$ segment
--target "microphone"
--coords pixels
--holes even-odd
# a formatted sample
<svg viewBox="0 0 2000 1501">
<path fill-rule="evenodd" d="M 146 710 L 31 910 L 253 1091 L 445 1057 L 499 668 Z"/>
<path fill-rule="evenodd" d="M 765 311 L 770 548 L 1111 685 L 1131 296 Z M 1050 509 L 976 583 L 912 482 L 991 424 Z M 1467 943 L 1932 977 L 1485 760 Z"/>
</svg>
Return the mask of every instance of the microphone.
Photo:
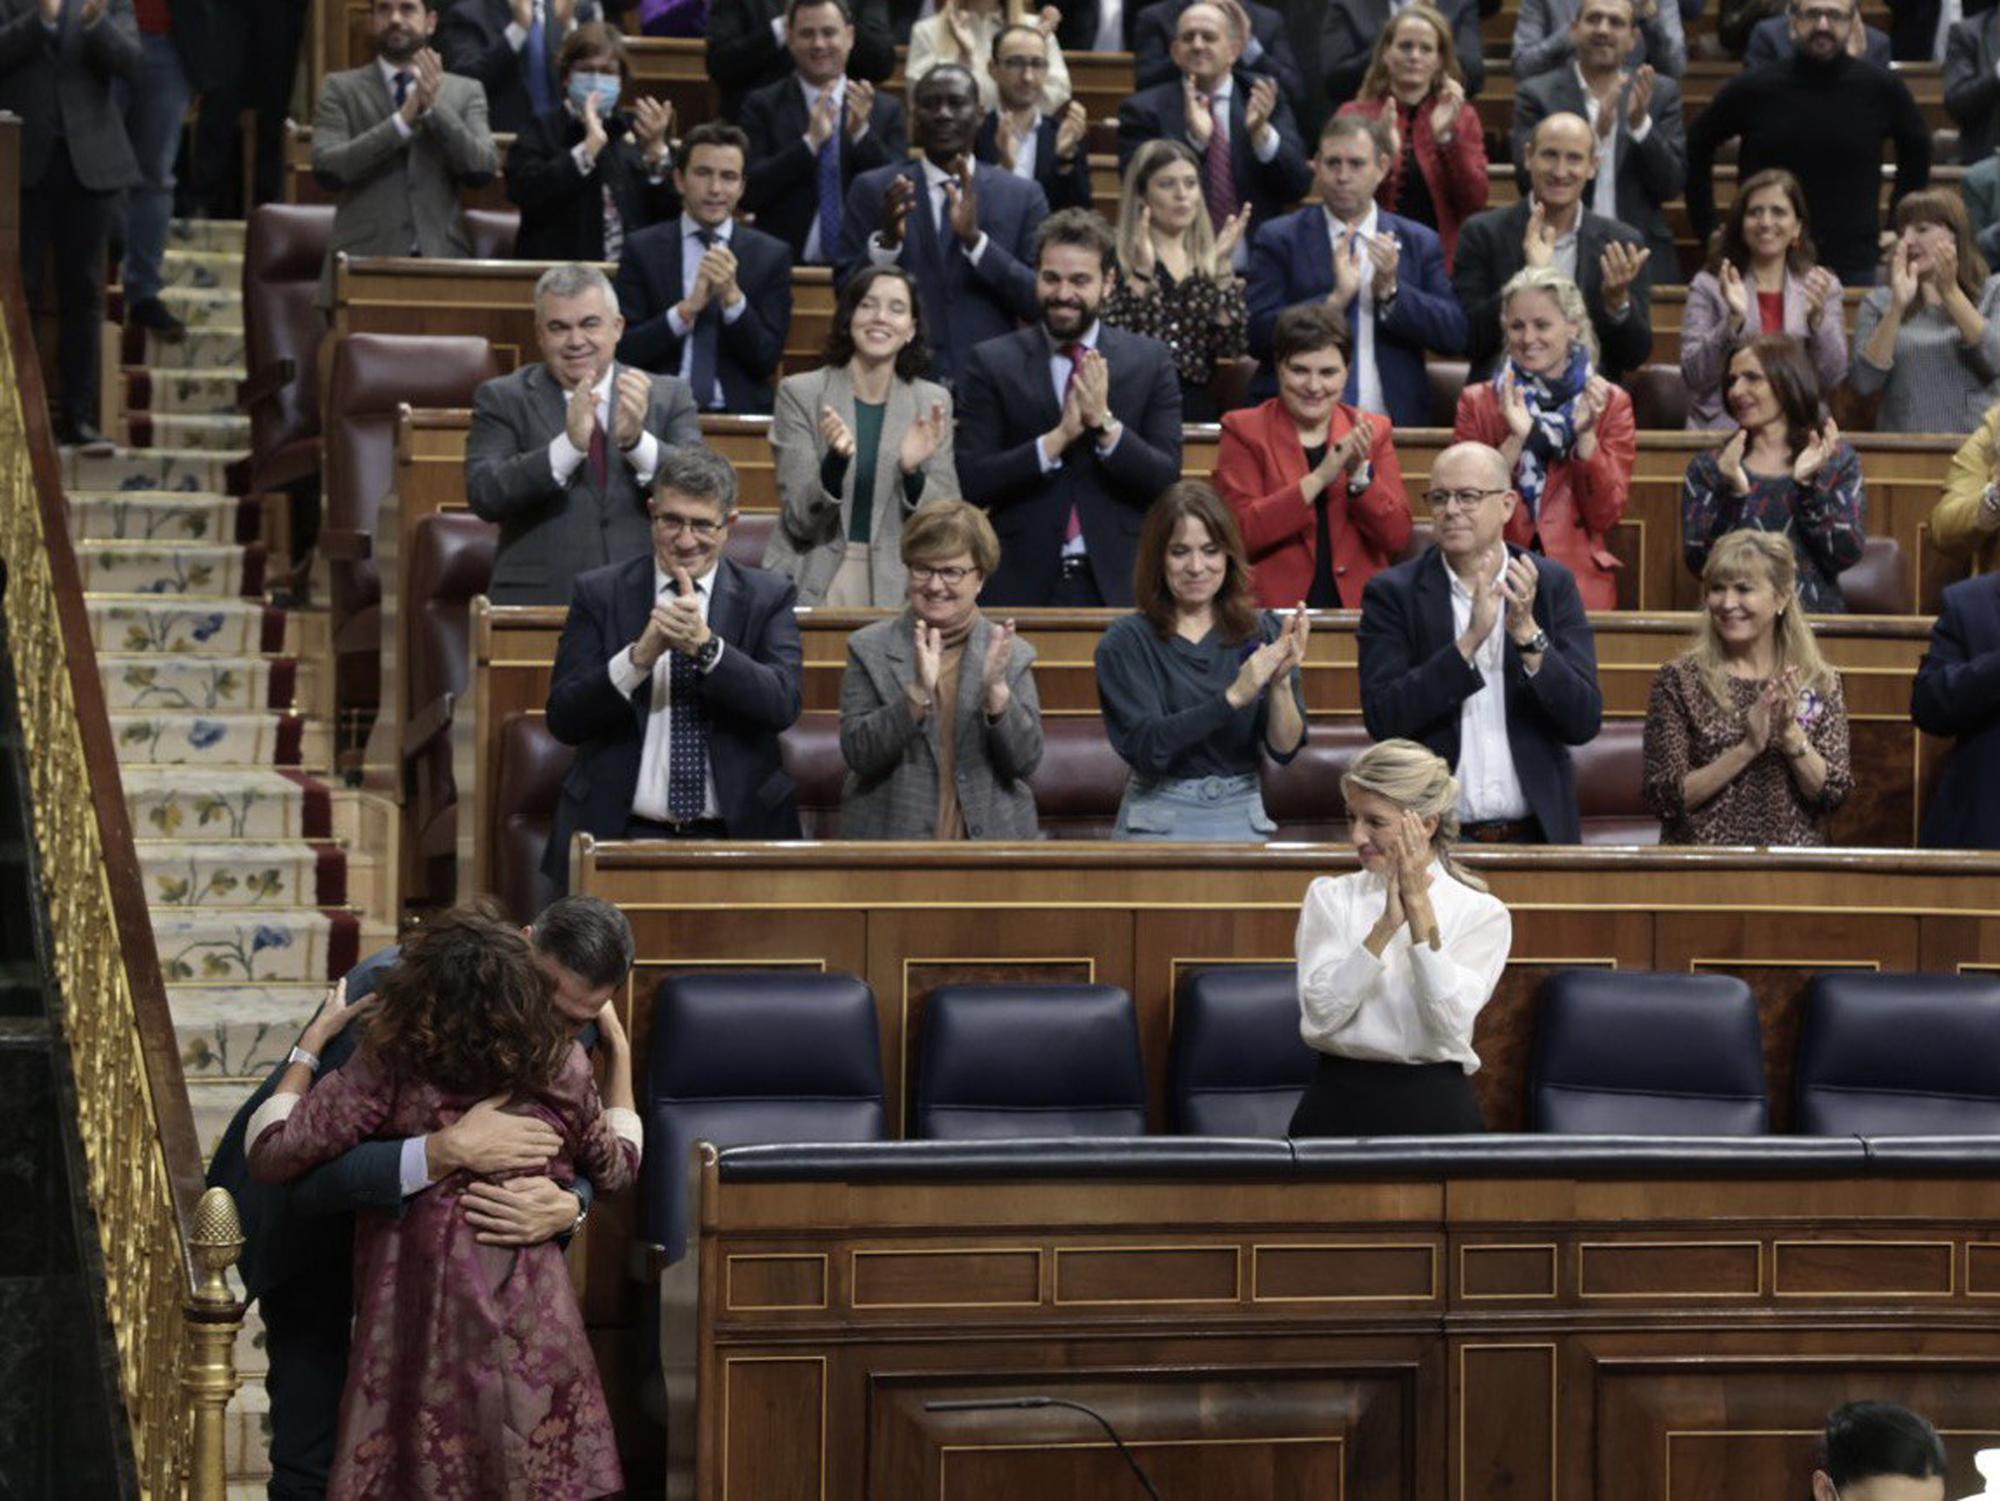
<svg viewBox="0 0 2000 1501">
<path fill-rule="evenodd" d="M 1094 1420 L 1104 1431 L 1152 1501 L 1162 1501 L 1159 1491 L 1108 1419 L 1095 1408 L 1073 1400 L 1045 1395 L 927 1400 L 923 1406 L 926 1412 L 968 1412 L 972 1411 L 1062 1408 L 1080 1413 Z"/>
</svg>

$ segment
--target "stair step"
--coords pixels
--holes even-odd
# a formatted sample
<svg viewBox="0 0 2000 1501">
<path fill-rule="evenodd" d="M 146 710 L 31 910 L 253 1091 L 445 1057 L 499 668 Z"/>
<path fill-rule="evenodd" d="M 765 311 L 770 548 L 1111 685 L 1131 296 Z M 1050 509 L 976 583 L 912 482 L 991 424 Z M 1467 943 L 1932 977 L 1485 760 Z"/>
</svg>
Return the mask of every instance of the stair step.
<svg viewBox="0 0 2000 1501">
<path fill-rule="evenodd" d="M 169 709 L 115 712 L 109 715 L 116 754 L 121 766 L 154 765 L 306 768 L 310 770 L 328 770 L 332 761 L 332 726 L 294 714 L 250 711 L 201 713 Z"/>
<path fill-rule="evenodd" d="M 99 491 L 160 491 L 226 494 L 230 491 L 229 465 L 245 456 L 239 452 L 178 451 L 169 449 L 123 447 L 106 454 L 87 454 L 71 449 L 62 454 L 64 489 Z"/>
<path fill-rule="evenodd" d="M 245 250 L 247 224 L 241 220 L 175 219 L 170 223 L 167 245 L 168 254 L 180 250 L 217 250 L 239 254 Z"/>
<path fill-rule="evenodd" d="M 248 450 L 250 441 L 250 417 L 231 413 L 171 412 L 127 412 L 123 422 L 125 440 L 130 446 L 182 452 L 222 452 L 240 454 Z"/>
<path fill-rule="evenodd" d="M 175 246 L 170 243 L 161 264 L 165 286 L 215 290 L 228 289 L 240 293 L 243 281 L 244 255 L 241 250 L 207 249 Z"/>
<path fill-rule="evenodd" d="M 187 600 L 156 597 L 95 595 L 86 600 L 94 645 L 104 653 L 191 653 L 222 656 L 235 656 L 284 651 L 286 644 L 286 611 L 259 603 L 238 599 Z"/>
<path fill-rule="evenodd" d="M 94 540 L 227 542 L 243 540 L 239 532 L 239 518 L 244 508 L 237 498 L 225 495 L 172 492 L 71 490 L 66 496 L 72 535 L 78 541 Z"/>
<path fill-rule="evenodd" d="M 325 783 L 300 773 L 258 768 L 219 770 L 197 767 L 134 765 L 120 768 L 133 835 L 140 840 L 194 838 L 205 842 L 326 840 L 334 834 L 331 794 Z"/>
<path fill-rule="evenodd" d="M 261 543 L 244 546 L 229 542 L 209 542 L 84 540 L 75 549 L 85 592 L 220 598 L 260 596 L 264 587 L 265 551 Z"/>
<path fill-rule="evenodd" d="M 317 679 L 316 668 L 287 657 L 99 653 L 98 662 L 110 710 L 173 709 L 196 713 L 235 710 L 281 710 L 302 708 L 313 703 Z"/>
<path fill-rule="evenodd" d="M 181 286 L 165 286 L 160 293 L 160 301 L 190 329 L 223 330 L 241 333 L 243 329 L 243 301 L 240 286 L 224 288 L 197 288 Z"/>
<path fill-rule="evenodd" d="M 268 912 L 219 909 L 211 911 L 166 908 L 153 911 L 153 927 L 163 975 L 169 985 L 238 985 L 248 982 L 330 982 L 351 968 L 361 955 L 361 923 L 357 915 L 338 909 L 287 908 Z"/>
<path fill-rule="evenodd" d="M 133 367 L 122 367 L 118 373 L 124 392 L 124 409 L 128 414 L 142 412 L 191 415 L 236 415 L 236 391 L 242 376 L 239 371 Z"/>
<path fill-rule="evenodd" d="M 268 1398 L 262 1379 L 246 1383 L 228 1407 L 225 1446 L 225 1466 L 231 1501 L 239 1494 L 263 1501 L 265 1484 L 270 1474 L 269 1452 L 270 1432 Z"/>
<path fill-rule="evenodd" d="M 217 840 L 141 840 L 136 843 L 147 897 L 154 907 L 218 908 L 333 907 L 347 903 L 346 852 L 334 842 L 232 842 Z"/>
<path fill-rule="evenodd" d="M 315 982 L 288 984 L 221 986 L 168 986 L 168 997 L 183 1067 L 189 1081 L 235 1079 L 259 1082 L 281 1063 L 327 993 L 327 985 Z"/>
<path fill-rule="evenodd" d="M 228 370 L 240 374 L 246 366 L 246 341 L 242 329 L 194 327 L 179 341 L 168 342 L 134 322 L 125 322 L 120 334 L 119 361 L 120 365 Z"/>
</svg>

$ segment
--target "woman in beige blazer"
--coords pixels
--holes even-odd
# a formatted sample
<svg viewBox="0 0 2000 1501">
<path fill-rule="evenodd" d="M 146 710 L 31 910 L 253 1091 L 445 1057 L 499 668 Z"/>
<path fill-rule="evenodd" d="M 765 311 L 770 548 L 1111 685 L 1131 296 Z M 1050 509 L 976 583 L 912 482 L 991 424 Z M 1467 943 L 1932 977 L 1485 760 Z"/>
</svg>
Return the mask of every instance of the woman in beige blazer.
<svg viewBox="0 0 2000 1501">
<path fill-rule="evenodd" d="M 942 387 L 920 378 L 930 358 L 915 285 L 908 273 L 896 267 L 868 267 L 851 279 L 838 301 L 821 368 L 789 377 L 778 386 L 771 431 L 782 514 L 765 552 L 763 566 L 794 579 L 802 607 L 861 608 L 902 604 L 906 584 L 899 543 L 904 520 L 921 504 L 961 496 L 953 459 L 951 399 Z"/>
</svg>

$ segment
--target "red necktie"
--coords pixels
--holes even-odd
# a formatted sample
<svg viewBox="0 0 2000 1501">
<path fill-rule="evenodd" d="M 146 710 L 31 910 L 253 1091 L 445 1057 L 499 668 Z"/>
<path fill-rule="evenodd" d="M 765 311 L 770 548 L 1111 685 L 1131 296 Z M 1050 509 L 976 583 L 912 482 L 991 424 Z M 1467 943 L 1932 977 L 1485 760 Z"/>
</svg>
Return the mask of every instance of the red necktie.
<svg viewBox="0 0 2000 1501">
<path fill-rule="evenodd" d="M 605 430 L 601 423 L 594 421 L 587 456 L 590 471 L 594 485 L 601 492 L 606 488 L 608 479 L 608 445 Z"/>
<path fill-rule="evenodd" d="M 1073 342 L 1063 347 L 1061 352 L 1071 361 L 1071 367 L 1063 389 L 1065 407 L 1079 379 L 1081 362 L 1085 348 L 1080 342 Z M 1064 538 L 1066 544 L 1082 535 L 1081 517 L 1073 503 L 1068 516 Z"/>
<path fill-rule="evenodd" d="M 1237 212 L 1240 202 L 1235 179 L 1229 140 L 1225 133 L 1227 100 L 1215 100 L 1210 107 L 1214 124 L 1203 156 L 1202 175 L 1203 192 L 1213 225 L 1218 229 Z"/>
</svg>

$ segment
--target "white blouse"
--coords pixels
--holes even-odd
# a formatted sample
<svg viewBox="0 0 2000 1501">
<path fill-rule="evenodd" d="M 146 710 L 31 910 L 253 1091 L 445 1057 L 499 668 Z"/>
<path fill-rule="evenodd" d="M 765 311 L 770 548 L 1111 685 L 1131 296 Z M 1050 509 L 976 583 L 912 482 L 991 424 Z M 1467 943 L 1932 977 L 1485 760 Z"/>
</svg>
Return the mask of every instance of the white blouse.
<svg viewBox="0 0 2000 1501">
<path fill-rule="evenodd" d="M 1503 903 L 1452 878 L 1434 861 L 1429 892 L 1443 946 L 1413 945 L 1407 925 L 1401 926 L 1377 959 L 1363 943 L 1386 906 L 1386 881 L 1367 870 L 1314 880 L 1304 899 L 1296 942 L 1303 1039 L 1317 1050 L 1358 1060 L 1415 1063 L 1456 1062 L 1470 1075 L 1480 1066 L 1471 1040 L 1477 1015 L 1492 995 L 1511 948 L 1511 915 Z"/>
</svg>

